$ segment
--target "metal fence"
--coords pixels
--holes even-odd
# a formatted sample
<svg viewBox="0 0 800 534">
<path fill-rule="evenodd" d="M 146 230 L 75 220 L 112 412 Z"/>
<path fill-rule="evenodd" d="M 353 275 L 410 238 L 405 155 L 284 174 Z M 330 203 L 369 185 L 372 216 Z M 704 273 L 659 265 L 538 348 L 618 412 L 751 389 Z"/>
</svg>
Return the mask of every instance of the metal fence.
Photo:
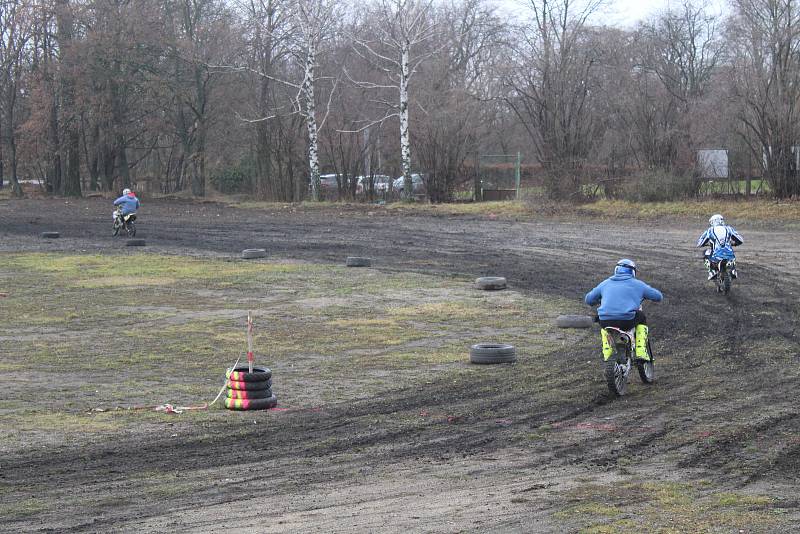
<svg viewBox="0 0 800 534">
<path fill-rule="evenodd" d="M 476 188 L 476 200 L 506 200 L 519 199 L 521 156 L 518 152 L 516 155 L 503 154 L 499 155 L 479 155 L 478 160 L 478 167 Z"/>
</svg>

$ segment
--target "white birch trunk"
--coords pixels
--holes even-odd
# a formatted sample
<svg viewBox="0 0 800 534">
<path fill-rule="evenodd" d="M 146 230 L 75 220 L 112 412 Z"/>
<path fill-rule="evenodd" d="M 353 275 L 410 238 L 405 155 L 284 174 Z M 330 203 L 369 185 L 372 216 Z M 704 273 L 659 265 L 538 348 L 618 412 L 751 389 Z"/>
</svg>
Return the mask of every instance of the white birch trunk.
<svg viewBox="0 0 800 534">
<path fill-rule="evenodd" d="M 316 43 L 310 38 L 307 44 L 307 53 L 304 79 L 302 89 L 305 100 L 305 111 L 308 134 L 308 154 L 311 179 L 312 198 L 315 202 L 320 200 L 320 178 L 319 163 L 318 140 L 318 127 L 316 119 L 316 110 L 314 90 L 314 74 L 316 50 Z"/>
<path fill-rule="evenodd" d="M 413 193 L 412 189 L 411 168 L 411 150 L 409 132 L 409 99 L 408 95 L 409 67 L 409 52 L 410 44 L 404 41 L 401 51 L 401 57 L 399 91 L 400 102 L 399 107 L 400 131 L 401 163 L 403 175 L 403 200 L 411 200 Z"/>
</svg>

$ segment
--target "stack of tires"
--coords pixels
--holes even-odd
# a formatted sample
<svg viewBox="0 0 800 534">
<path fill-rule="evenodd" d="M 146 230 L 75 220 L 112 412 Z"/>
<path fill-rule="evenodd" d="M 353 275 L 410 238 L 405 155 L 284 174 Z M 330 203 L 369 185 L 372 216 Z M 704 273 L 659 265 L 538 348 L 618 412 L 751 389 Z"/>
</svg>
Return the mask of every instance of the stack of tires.
<svg viewBox="0 0 800 534">
<path fill-rule="evenodd" d="M 272 374 L 271 369 L 260 367 L 252 367 L 254 372 L 250 373 L 248 367 L 237 367 L 226 372 L 227 382 L 225 408 L 232 410 L 260 410 L 272 408 L 277 405 L 277 399 L 271 390 L 272 382 L 271 378 Z"/>
</svg>

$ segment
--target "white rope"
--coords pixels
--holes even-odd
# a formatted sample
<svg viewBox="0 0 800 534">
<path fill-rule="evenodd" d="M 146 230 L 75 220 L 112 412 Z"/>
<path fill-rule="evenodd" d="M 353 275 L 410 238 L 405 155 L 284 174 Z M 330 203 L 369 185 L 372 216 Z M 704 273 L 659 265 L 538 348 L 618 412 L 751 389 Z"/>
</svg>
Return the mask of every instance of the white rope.
<svg viewBox="0 0 800 534">
<path fill-rule="evenodd" d="M 225 390 L 227 386 L 227 375 L 225 381 L 225 382 L 219 392 L 215 398 L 209 405 L 209 407 L 215 404 Z M 237 366 L 241 358 L 241 354 L 240 354 L 233 366 L 230 368 L 231 370 L 236 369 Z"/>
</svg>

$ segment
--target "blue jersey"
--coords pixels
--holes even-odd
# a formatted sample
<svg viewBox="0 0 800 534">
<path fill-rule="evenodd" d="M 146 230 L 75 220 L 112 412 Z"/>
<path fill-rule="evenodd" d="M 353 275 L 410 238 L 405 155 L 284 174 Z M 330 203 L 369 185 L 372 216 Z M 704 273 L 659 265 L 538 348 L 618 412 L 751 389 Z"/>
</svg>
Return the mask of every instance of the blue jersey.
<svg viewBox="0 0 800 534">
<path fill-rule="evenodd" d="M 140 205 L 138 198 L 134 196 L 127 195 L 123 195 L 114 201 L 113 205 L 117 206 L 117 205 L 121 206 L 123 215 L 127 215 L 131 213 L 135 213 L 138 209 Z"/>
<path fill-rule="evenodd" d="M 711 246 L 711 259 L 715 261 L 736 259 L 732 247 L 743 243 L 743 239 L 733 227 L 725 225 L 717 225 L 709 228 L 701 235 L 697 242 L 697 247 Z"/>
</svg>

